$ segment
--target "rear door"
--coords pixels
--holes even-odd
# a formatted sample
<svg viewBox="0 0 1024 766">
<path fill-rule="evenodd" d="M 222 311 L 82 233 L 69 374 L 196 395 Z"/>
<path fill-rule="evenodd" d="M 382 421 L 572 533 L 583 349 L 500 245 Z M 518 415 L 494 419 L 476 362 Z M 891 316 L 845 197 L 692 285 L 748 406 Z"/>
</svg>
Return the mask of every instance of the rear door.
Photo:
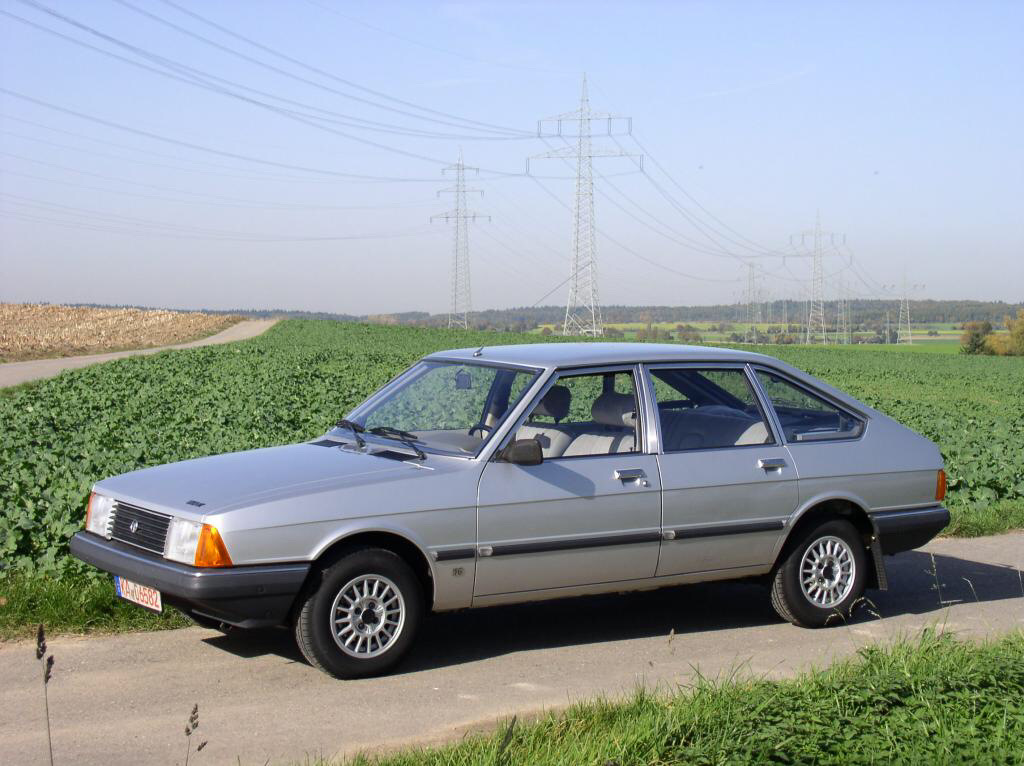
<svg viewBox="0 0 1024 766">
<path fill-rule="evenodd" d="M 476 599 L 528 591 L 648 578 L 655 573 L 659 550 L 661 512 L 657 457 L 645 453 L 643 404 L 637 387 L 638 367 L 610 367 L 593 370 L 561 373 L 542 390 L 524 418 L 524 433 L 535 439 L 547 426 L 556 438 L 543 442 L 548 455 L 540 465 L 524 466 L 493 460 L 486 465 L 480 479 L 478 515 L 478 559 L 474 592 Z M 546 395 L 556 386 L 560 388 L 558 397 Z"/>
<path fill-rule="evenodd" d="M 648 382 L 658 415 L 659 463 L 663 488 L 663 540 L 657 575 L 664 575 L 765 566 L 770 564 L 786 520 L 798 505 L 797 473 L 790 454 L 777 435 L 755 390 L 745 364 L 680 364 L 647 366 Z"/>
</svg>

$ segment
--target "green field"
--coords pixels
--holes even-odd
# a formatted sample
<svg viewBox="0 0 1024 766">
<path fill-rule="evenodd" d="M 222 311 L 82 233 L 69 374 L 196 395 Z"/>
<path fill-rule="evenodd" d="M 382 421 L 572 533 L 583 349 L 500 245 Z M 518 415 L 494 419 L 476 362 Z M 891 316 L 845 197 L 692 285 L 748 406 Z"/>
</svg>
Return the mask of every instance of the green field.
<svg viewBox="0 0 1024 766">
<path fill-rule="evenodd" d="M 695 321 L 685 323 L 663 322 L 605 322 L 605 328 L 623 332 L 621 340 L 634 341 L 646 331 L 653 329 L 669 336 L 659 338 L 659 342 L 676 342 L 680 340 L 677 326 L 684 325 L 694 328 L 699 332 L 701 344 L 736 344 L 729 339 L 734 335 L 744 338 L 753 330 L 766 335 L 771 328 L 782 327 L 782 322 L 764 323 L 728 322 L 729 329 L 724 332 L 720 330 L 721 322 Z M 959 323 L 923 323 L 912 326 L 913 344 L 882 344 L 874 342 L 876 337 L 874 331 L 858 331 L 853 334 L 853 346 L 859 349 L 896 350 L 903 352 L 947 353 L 952 354 L 960 353 L 962 330 Z M 541 324 L 530 334 L 540 334 L 547 330 L 553 333 L 560 332 L 561 325 Z M 794 331 L 789 334 L 798 342 L 802 342 L 802 332 L 796 329 L 799 323 L 789 322 Z M 996 334 L 1005 334 L 1005 331 L 996 330 Z M 928 335 L 929 331 L 934 331 L 938 335 Z"/>
<path fill-rule="evenodd" d="M 787 681 L 736 678 L 718 682 L 704 680 L 677 690 L 639 691 L 627 702 L 594 701 L 577 704 L 562 714 L 547 714 L 534 723 L 503 726 L 491 736 L 470 738 L 449 746 L 346 761 L 350 766 L 555 766 L 583 764 L 598 766 L 691 766 L 757 763 L 805 764 L 1020 764 L 1024 756 L 1024 636 L 1019 632 L 980 647 L 927 632 L 917 641 L 900 643 L 892 647 L 861 649 L 858 658 Z"/>
<path fill-rule="evenodd" d="M 262 337 L 241 343 L 135 357 L 63 374 L 59 377 L 15 389 L 0 397 L 0 418 L 5 425 L 0 440 L 0 566 L 5 570 L 56 577 L 97 574 L 67 556 L 67 539 L 80 528 L 90 485 L 99 478 L 169 461 L 308 439 L 324 432 L 337 418 L 412 361 L 430 351 L 453 347 L 543 341 L 542 337 L 294 320 L 282 322 Z M 780 357 L 840 387 L 937 441 L 947 459 L 954 534 L 979 534 L 1024 525 L 1024 359 L 917 353 L 882 347 L 826 347 L 766 346 L 759 350 Z"/>
</svg>

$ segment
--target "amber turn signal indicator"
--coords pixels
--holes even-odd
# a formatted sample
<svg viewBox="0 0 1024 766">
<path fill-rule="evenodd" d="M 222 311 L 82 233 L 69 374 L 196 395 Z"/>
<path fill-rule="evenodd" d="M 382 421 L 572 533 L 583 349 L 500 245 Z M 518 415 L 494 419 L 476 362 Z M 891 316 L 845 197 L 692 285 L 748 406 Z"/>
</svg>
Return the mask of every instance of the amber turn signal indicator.
<svg viewBox="0 0 1024 766">
<path fill-rule="evenodd" d="M 945 471 L 943 469 L 939 469 L 937 476 L 937 480 L 935 497 L 936 501 L 941 501 L 946 497 L 947 483 L 947 479 Z"/>
<path fill-rule="evenodd" d="M 203 524 L 200 533 L 195 555 L 195 566 L 202 567 L 229 567 L 233 565 L 224 542 L 216 528 L 208 524 Z"/>
</svg>

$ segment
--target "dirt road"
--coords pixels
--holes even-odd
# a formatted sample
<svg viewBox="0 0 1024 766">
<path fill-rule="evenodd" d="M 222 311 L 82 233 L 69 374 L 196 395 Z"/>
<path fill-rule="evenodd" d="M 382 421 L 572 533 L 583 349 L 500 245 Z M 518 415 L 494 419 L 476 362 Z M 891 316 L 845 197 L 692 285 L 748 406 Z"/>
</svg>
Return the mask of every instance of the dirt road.
<svg viewBox="0 0 1024 766">
<path fill-rule="evenodd" d="M 432 742 L 460 736 L 467 728 L 601 694 L 626 695 L 639 683 L 673 685 L 692 679 L 694 665 L 711 676 L 741 666 L 745 672 L 781 677 L 855 652 L 858 647 L 936 626 L 972 639 L 1024 628 L 1024 533 L 985 538 L 936 540 L 925 549 L 888 559 L 892 590 L 871 593 L 879 618 L 865 611 L 848 626 L 812 632 L 777 621 L 763 588 L 750 584 L 712 584 L 432 616 L 413 655 L 391 677 L 347 682 L 333 680 L 303 663 L 285 631 L 225 636 L 198 628 L 156 633 L 89 638 L 53 637 L 49 642 L 57 663 L 49 689 L 55 759 L 57 763 L 96 764 L 181 763 L 184 755 L 184 725 L 193 704 L 199 703 L 203 763 L 294 763 L 308 754 L 327 756 L 408 742 Z M 40 670 L 32 644 L 21 642 L 0 647 L 0 763 L 43 764 L 47 755 Z"/>
<path fill-rule="evenodd" d="M 151 354 L 166 350 L 192 348 L 244 340 L 260 335 L 276 323 L 276 318 L 266 320 L 248 320 L 240 322 L 216 334 L 199 340 L 181 344 L 156 348 L 115 352 L 100 354 L 16 362 L 0 364 L 0 388 L 16 385 L 30 381 L 52 377 L 67 369 L 75 369 L 134 355 Z"/>
</svg>

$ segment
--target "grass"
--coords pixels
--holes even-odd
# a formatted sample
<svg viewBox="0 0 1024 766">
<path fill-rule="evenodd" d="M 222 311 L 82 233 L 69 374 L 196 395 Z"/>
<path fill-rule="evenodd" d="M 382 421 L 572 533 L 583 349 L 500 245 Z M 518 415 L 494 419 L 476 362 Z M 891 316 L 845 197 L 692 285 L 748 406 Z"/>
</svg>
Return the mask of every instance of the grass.
<svg viewBox="0 0 1024 766">
<path fill-rule="evenodd" d="M 1024 633 L 1018 632 L 986 644 L 961 643 L 950 636 L 926 632 L 918 640 L 862 649 L 856 658 L 786 681 L 734 678 L 717 681 L 703 679 L 673 692 L 640 690 L 625 702 L 598 700 L 580 704 L 529 724 L 506 723 L 490 736 L 475 737 L 440 748 L 404 750 L 393 754 L 320 762 L 364 766 L 563 766 L 645 766 L 758 763 L 877 764 L 1024 763 Z"/>
<path fill-rule="evenodd" d="M 941 535 L 951 537 L 975 537 L 1002 534 L 1013 530 L 1024 529 L 1024 503 L 1018 500 L 1001 500 L 990 503 L 974 505 L 956 502 L 947 503 L 951 516 L 950 524 L 943 531 Z"/>
<path fill-rule="evenodd" d="M 80 578 L 57 579 L 48 577 L 33 577 L 12 573 L 0 578 L 0 641 L 26 639 L 33 636 L 39 623 L 43 623 L 51 634 L 68 633 L 99 633 L 178 628 L 192 625 L 191 621 L 173 609 L 165 608 L 164 614 L 156 615 L 115 597 L 113 585 L 109 579 L 91 580 Z"/>
</svg>

